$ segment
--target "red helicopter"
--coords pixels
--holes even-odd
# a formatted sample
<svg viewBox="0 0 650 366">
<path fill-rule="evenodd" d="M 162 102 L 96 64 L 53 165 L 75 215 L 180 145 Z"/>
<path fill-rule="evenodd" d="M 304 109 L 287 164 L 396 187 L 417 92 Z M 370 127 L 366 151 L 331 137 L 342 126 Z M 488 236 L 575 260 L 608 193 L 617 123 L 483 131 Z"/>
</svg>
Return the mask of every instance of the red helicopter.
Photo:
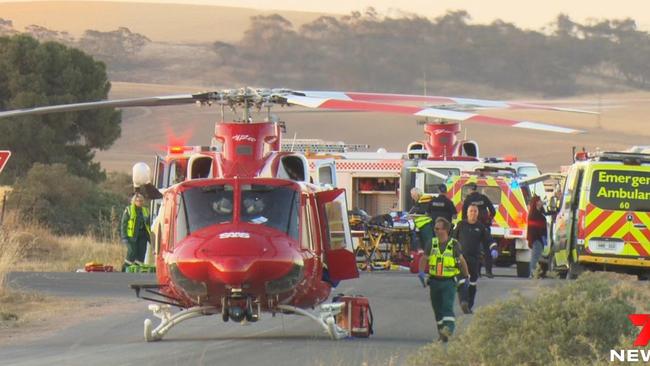
<svg viewBox="0 0 650 366">
<path fill-rule="evenodd" d="M 158 284 L 132 285 L 139 297 L 160 303 L 148 306 L 161 321 L 156 327 L 148 318 L 144 324 L 144 336 L 147 341 L 159 340 L 174 326 L 184 320 L 200 316 L 221 314 L 223 321 L 258 322 L 263 312 L 305 315 L 318 322 L 333 340 L 347 336 L 351 333 L 337 324 L 335 316 L 343 310 L 343 302 L 324 304 L 334 286 L 340 281 L 359 277 L 347 217 L 345 190 L 310 180 L 307 161 L 302 154 L 280 151 L 281 126 L 272 119 L 270 107 L 294 105 L 315 108 L 403 113 L 455 121 L 465 120 L 560 132 L 576 132 L 556 126 L 481 116 L 476 114 L 442 108 L 418 107 L 381 103 L 381 101 L 440 102 L 439 97 L 420 97 L 389 94 L 316 92 L 281 89 L 243 89 L 194 94 L 80 103 L 0 112 L 0 118 L 111 107 L 157 106 L 195 103 L 221 106 L 222 121 L 216 123 L 213 145 L 186 162 L 198 169 L 187 169 L 189 174 L 159 191 L 147 177 L 134 177 L 134 183 L 152 198 L 162 197 L 158 219 L 154 223 L 152 239 L 155 249 Z M 244 110 L 239 121 L 223 122 L 225 107 Z M 253 122 L 252 111 L 264 109 L 268 113 L 266 122 Z M 502 102 L 474 100 L 468 104 L 477 105 Z M 464 101 L 445 98 L 445 102 L 460 104 Z M 334 182 L 334 172 L 330 171 L 330 178 L 321 181 Z M 171 306 L 183 309 L 172 314 Z M 162 174 L 157 165 L 155 175 Z M 142 291 L 157 296 L 142 295 Z M 442 130 L 458 130 L 446 127 Z M 541 106 L 521 105 L 536 108 Z"/>
</svg>

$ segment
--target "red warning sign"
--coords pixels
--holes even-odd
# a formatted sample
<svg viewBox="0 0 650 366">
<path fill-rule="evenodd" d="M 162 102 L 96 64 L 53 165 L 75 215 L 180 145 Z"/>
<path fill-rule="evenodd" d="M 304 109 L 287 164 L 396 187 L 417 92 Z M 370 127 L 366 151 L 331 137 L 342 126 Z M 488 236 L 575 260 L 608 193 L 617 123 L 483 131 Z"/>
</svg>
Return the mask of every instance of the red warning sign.
<svg viewBox="0 0 650 366">
<path fill-rule="evenodd" d="M 11 155 L 11 151 L 5 150 L 0 150 L 0 173 L 3 170 Z"/>
</svg>

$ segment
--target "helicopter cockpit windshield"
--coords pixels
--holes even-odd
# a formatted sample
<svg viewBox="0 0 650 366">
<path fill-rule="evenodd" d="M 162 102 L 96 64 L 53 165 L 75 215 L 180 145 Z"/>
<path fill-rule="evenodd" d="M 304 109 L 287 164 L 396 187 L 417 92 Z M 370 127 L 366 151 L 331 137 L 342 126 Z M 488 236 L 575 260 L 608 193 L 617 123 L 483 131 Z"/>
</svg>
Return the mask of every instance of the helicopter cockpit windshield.
<svg viewBox="0 0 650 366">
<path fill-rule="evenodd" d="M 228 184 L 221 184 L 219 185 L 214 185 L 195 187 L 184 191 L 182 195 L 183 196 L 184 208 L 187 215 L 188 228 L 190 233 L 210 225 L 233 222 L 233 186 Z"/>
<path fill-rule="evenodd" d="M 241 221 L 268 226 L 285 233 L 298 241 L 298 226 L 299 196 L 298 192 L 290 187 L 284 186 L 265 185 L 255 184 L 246 184 L 241 186 Z"/>
</svg>

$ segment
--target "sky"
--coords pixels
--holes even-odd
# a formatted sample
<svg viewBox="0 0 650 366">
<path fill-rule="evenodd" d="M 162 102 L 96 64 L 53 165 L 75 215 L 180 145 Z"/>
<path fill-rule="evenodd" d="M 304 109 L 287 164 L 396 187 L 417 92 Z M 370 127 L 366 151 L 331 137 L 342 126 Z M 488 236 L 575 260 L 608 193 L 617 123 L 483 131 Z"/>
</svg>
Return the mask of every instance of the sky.
<svg viewBox="0 0 650 366">
<path fill-rule="evenodd" d="M 397 9 L 429 17 L 435 17 L 443 14 L 448 10 L 464 9 L 469 11 L 473 22 L 488 23 L 497 18 L 514 23 L 521 27 L 535 29 L 540 29 L 554 20 L 559 13 L 566 13 L 573 19 L 581 23 L 589 19 L 620 19 L 630 17 L 636 20 L 639 28 L 650 31 L 650 0 L 538 0 L 534 1 L 524 0 L 410 0 L 406 1 L 394 0 L 377 0 L 373 1 L 355 0 L 330 0 L 324 1 L 302 0 L 198 0 L 112 0 L 110 1 L 203 4 L 220 5 L 261 9 L 294 10 L 346 14 L 354 10 L 361 10 L 371 6 L 385 14 L 396 14 Z M 24 2 L 33 0 L 0 0 L 0 2 Z"/>
</svg>

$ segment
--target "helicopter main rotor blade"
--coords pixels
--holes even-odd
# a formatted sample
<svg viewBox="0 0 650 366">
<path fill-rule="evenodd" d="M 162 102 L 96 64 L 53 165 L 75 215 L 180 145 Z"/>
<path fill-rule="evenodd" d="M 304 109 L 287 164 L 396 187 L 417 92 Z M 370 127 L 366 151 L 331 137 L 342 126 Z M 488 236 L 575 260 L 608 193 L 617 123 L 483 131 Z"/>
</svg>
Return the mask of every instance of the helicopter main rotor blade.
<svg viewBox="0 0 650 366">
<path fill-rule="evenodd" d="M 557 107 L 540 104 L 481 99 L 439 96 L 428 96 L 401 94 L 379 93 L 349 92 L 311 91 L 294 91 L 298 95 L 309 97 L 370 102 L 409 102 L 430 104 L 434 106 L 440 106 L 440 109 L 453 109 L 454 107 L 477 108 L 492 108 L 505 109 L 509 108 L 550 110 L 575 113 L 592 114 L 599 114 L 598 112 L 573 108 Z"/>
<path fill-rule="evenodd" d="M 28 108 L 6 111 L 0 111 L 0 118 L 4 118 L 31 115 L 38 115 L 52 113 L 68 112 L 79 111 L 102 108 L 137 107 L 164 106 L 194 103 L 198 101 L 202 101 L 205 94 L 182 94 L 180 95 L 175 95 L 152 97 L 113 100 L 77 103 L 61 105 Z"/>
<path fill-rule="evenodd" d="M 371 112 L 381 112 L 401 114 L 406 114 L 462 122 L 475 122 L 496 125 L 530 129 L 560 133 L 579 133 L 583 131 L 573 129 L 536 122 L 528 121 L 520 121 L 496 117 L 491 117 L 473 113 L 463 112 L 434 108 L 427 108 L 390 104 L 338 99 L 309 97 L 297 95 L 285 95 L 287 103 L 316 109 L 351 110 Z"/>
</svg>

